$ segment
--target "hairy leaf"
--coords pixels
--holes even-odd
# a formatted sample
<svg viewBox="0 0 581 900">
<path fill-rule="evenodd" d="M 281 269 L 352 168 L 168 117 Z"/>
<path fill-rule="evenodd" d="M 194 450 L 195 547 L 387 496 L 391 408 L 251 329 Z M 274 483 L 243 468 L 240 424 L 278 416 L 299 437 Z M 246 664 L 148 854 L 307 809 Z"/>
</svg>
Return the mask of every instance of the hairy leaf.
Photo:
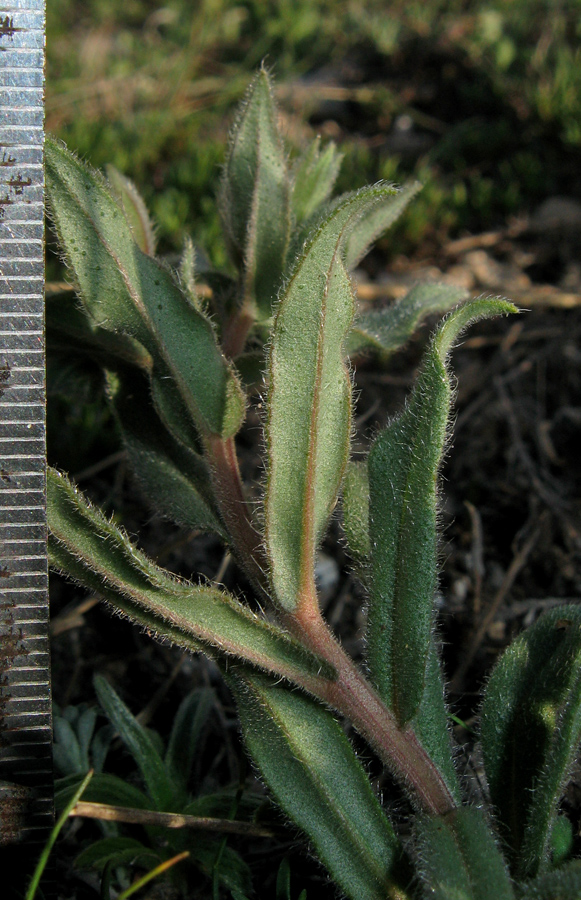
<svg viewBox="0 0 581 900">
<path fill-rule="evenodd" d="M 149 256 L 155 256 L 156 248 L 155 232 L 145 204 L 134 183 L 112 165 L 107 165 L 106 170 L 107 178 L 114 194 L 115 194 L 120 202 L 127 221 L 130 227 L 135 241 L 141 250 Z"/>
<path fill-rule="evenodd" d="M 290 220 L 290 189 L 285 155 L 277 122 L 277 112 L 268 73 L 263 66 L 253 80 L 233 131 L 222 182 L 221 204 L 225 230 L 232 249 L 235 263 L 243 269 L 244 287 L 244 302 L 249 310 L 262 319 L 272 315 L 272 305 L 277 296 L 289 240 Z"/>
<path fill-rule="evenodd" d="M 225 531 L 215 508 L 210 488 L 210 475 L 204 459 L 175 439 L 164 428 L 151 403 L 148 386 L 144 379 L 122 368 L 107 373 L 108 388 L 132 469 L 150 503 L 162 513 L 184 527 L 225 535 Z"/>
<path fill-rule="evenodd" d="M 581 860 L 575 860 L 551 872 L 540 876 L 524 885 L 519 896 L 520 900 L 578 900 L 581 895 Z"/>
<path fill-rule="evenodd" d="M 279 603 L 290 612 L 297 607 L 301 598 L 314 593 L 314 560 L 316 549 L 335 504 L 348 453 L 351 416 L 351 383 L 343 356 L 343 344 L 353 316 L 353 293 L 343 260 L 345 242 L 354 221 L 368 209 L 380 202 L 391 189 L 379 186 L 365 189 L 343 199 L 319 225 L 306 243 L 284 290 L 275 321 L 270 356 L 267 437 L 268 459 L 268 478 L 266 496 L 266 541 L 274 590 Z"/>
<path fill-rule="evenodd" d="M 435 641 L 432 637 L 428 650 L 423 694 L 417 711 L 411 720 L 410 725 L 424 748 L 439 771 L 451 795 L 458 804 L 463 800 L 458 777 L 453 760 L 453 748 L 449 725 L 449 715 L 445 700 L 444 681 L 438 652 Z"/>
<path fill-rule="evenodd" d="M 196 252 L 192 240 L 187 234 L 184 241 L 184 246 L 179 268 L 179 273 L 181 286 L 186 295 L 196 309 L 203 313 L 206 311 L 206 305 L 203 299 L 199 294 L 196 287 Z"/>
<path fill-rule="evenodd" d="M 51 563 L 86 585 L 101 592 L 114 606 L 144 622 L 147 628 L 161 619 L 160 634 L 169 636 L 176 631 L 180 644 L 187 644 L 193 637 L 195 650 L 202 642 L 224 653 L 238 655 L 257 666 L 306 683 L 322 674 L 333 675 L 327 667 L 283 632 L 256 615 L 224 592 L 210 586 L 179 581 L 158 567 L 136 548 L 116 525 L 106 519 L 100 511 L 90 506 L 85 499 L 68 481 L 53 470 L 48 471 L 48 518 L 51 535 Z M 145 611 L 142 619 L 139 609 Z"/>
<path fill-rule="evenodd" d="M 398 189 L 392 188 L 389 194 L 385 195 L 382 203 L 376 207 L 365 211 L 349 236 L 346 249 L 346 265 L 349 270 L 354 269 L 369 251 L 371 247 L 397 219 L 410 201 L 421 190 L 421 185 L 417 182 L 413 182 Z"/>
<path fill-rule="evenodd" d="M 422 283 L 416 285 L 401 299 L 390 306 L 383 309 L 366 311 L 357 317 L 348 338 L 347 347 L 350 355 L 368 349 L 378 350 L 385 354 L 391 354 L 405 345 L 421 322 L 430 314 L 447 312 L 469 296 L 465 289 L 451 285 L 435 283 Z"/>
<path fill-rule="evenodd" d="M 552 831 L 555 824 L 559 800 L 566 785 L 581 739 L 581 607 L 569 605 L 546 612 L 533 626 L 517 638 L 502 656 L 492 673 L 487 686 L 482 711 L 481 737 L 486 772 L 492 801 L 511 852 L 513 866 L 521 877 L 534 876 L 548 865 Z"/>
<path fill-rule="evenodd" d="M 82 301 L 92 321 L 103 328 L 129 335 L 139 341 L 155 359 L 161 358 L 169 369 L 186 406 L 201 432 L 228 437 L 237 432 L 244 415 L 244 396 L 233 370 L 219 350 L 211 322 L 194 308 L 180 289 L 169 271 L 141 251 L 135 242 L 123 213 L 100 176 L 83 164 L 61 145 L 49 139 L 46 144 L 46 171 L 47 193 L 54 220 L 67 260 L 74 272 Z"/>
<path fill-rule="evenodd" d="M 396 893 L 397 880 L 395 873 L 400 851 L 398 840 L 371 789 L 370 783 L 342 730 L 330 712 L 310 698 L 264 677 L 244 673 L 237 668 L 227 676 L 236 698 L 245 739 L 250 752 L 280 806 L 312 841 L 321 860 L 345 893 L 353 900 L 383 900 L 400 895 Z"/>
<path fill-rule="evenodd" d="M 402 727 L 416 714 L 424 693 L 426 664 L 431 638 L 433 596 L 436 584 L 436 480 L 445 442 L 451 399 L 451 387 L 445 361 L 452 345 L 463 328 L 479 318 L 516 311 L 512 304 L 499 300 L 476 300 L 451 314 L 438 329 L 425 356 L 416 384 L 404 411 L 375 440 L 369 455 L 371 570 L 368 624 L 368 663 L 372 679 L 384 700 L 393 710 Z"/>
<path fill-rule="evenodd" d="M 410 724 L 427 753 L 438 768 L 452 796 L 459 804 L 461 800 L 460 788 L 452 756 L 452 743 L 448 725 L 449 718 L 446 706 L 443 679 L 436 644 L 432 639 L 428 652 L 423 695 L 417 711 Z M 369 482 L 366 462 L 349 463 L 343 484 L 343 520 L 349 551 L 361 568 L 363 580 L 367 583 L 370 554 L 369 527 Z"/>
<path fill-rule="evenodd" d="M 138 766 L 147 789 L 156 809 L 160 811 L 175 812 L 179 810 L 180 793 L 146 729 L 137 721 L 106 679 L 97 675 L 94 679 L 94 685 L 99 703 L 133 757 Z"/>
<path fill-rule="evenodd" d="M 343 527 L 350 555 L 359 565 L 368 565 L 370 552 L 369 529 L 369 482 L 366 461 L 351 462 L 347 466 L 342 486 Z"/>
<path fill-rule="evenodd" d="M 304 153 L 297 160 L 292 171 L 292 207 L 296 224 L 300 226 L 309 220 L 329 198 L 338 175 L 343 157 L 338 151 L 333 141 L 328 144 L 321 151 L 321 139 L 318 135 Z"/>
<path fill-rule="evenodd" d="M 493 835 L 480 810 L 470 807 L 463 807 L 446 816 L 420 819 L 418 827 L 418 854 L 420 862 L 420 872 L 425 888 L 425 896 L 441 900 L 514 900 L 514 895 L 505 862 L 496 845 Z"/>
</svg>

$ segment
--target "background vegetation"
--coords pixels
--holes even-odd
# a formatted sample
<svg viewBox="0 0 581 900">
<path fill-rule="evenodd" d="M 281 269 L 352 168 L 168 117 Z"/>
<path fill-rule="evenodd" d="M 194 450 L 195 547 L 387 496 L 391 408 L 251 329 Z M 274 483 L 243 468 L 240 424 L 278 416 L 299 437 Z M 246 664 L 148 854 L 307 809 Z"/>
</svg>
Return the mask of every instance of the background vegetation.
<svg viewBox="0 0 581 900">
<path fill-rule="evenodd" d="M 417 247 L 425 239 L 440 241 L 462 229 L 481 230 L 533 206 L 552 194 L 581 194 L 578 156 L 581 145 L 581 5 L 578 0 L 390 0 L 244 0 L 171 0 L 163 6 L 146 0 L 51 1 L 48 5 L 48 71 L 47 126 L 98 167 L 110 162 L 138 183 L 160 228 L 160 237 L 167 249 L 179 250 L 186 229 L 207 249 L 215 263 L 224 263 L 214 200 L 229 122 L 229 112 L 244 92 L 250 74 L 264 58 L 273 67 L 289 138 L 298 148 L 311 128 L 337 140 L 347 157 L 340 187 L 347 189 L 382 178 L 400 182 L 414 173 L 426 186 L 401 227 L 393 249 Z"/>
</svg>

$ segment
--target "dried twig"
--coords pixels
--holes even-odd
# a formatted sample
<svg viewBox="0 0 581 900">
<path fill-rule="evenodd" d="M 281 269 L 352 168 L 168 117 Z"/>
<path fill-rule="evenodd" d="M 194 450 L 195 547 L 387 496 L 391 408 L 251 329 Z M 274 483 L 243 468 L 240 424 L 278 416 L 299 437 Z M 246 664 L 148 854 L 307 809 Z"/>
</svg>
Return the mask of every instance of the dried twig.
<svg viewBox="0 0 581 900">
<path fill-rule="evenodd" d="M 275 833 L 270 829 L 250 823 L 219 818 L 203 817 L 148 810 L 83 801 L 79 801 L 73 808 L 69 815 L 133 824 L 161 826 L 174 829 L 183 828 L 190 828 L 213 832 L 237 834 L 249 837 L 274 837 Z"/>
</svg>

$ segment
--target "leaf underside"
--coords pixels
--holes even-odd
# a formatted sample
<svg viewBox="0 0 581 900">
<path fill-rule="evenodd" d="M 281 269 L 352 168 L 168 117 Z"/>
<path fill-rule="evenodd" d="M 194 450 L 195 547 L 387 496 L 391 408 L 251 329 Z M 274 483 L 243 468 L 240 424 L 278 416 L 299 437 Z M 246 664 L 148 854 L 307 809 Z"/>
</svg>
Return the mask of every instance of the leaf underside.
<svg viewBox="0 0 581 900">
<path fill-rule="evenodd" d="M 138 340 L 157 363 L 161 362 L 169 371 L 190 414 L 201 432 L 228 437 L 238 431 L 244 415 L 244 397 L 233 370 L 219 350 L 213 328 L 208 319 L 195 309 L 180 289 L 170 272 L 140 250 L 123 213 L 101 177 L 50 137 L 46 143 L 46 174 L 47 194 L 53 218 L 67 261 L 74 273 L 82 302 L 92 322 L 104 329 L 128 335 Z"/>
<path fill-rule="evenodd" d="M 320 661 L 279 629 L 260 618 L 232 597 L 214 587 L 179 581 L 160 569 L 135 547 L 123 532 L 86 501 L 63 476 L 49 469 L 48 476 L 48 518 L 51 537 L 51 563 L 89 587 L 98 590 L 116 607 L 169 638 L 175 633 L 180 644 L 191 644 L 194 650 L 205 644 L 212 650 L 241 657 L 255 665 L 291 678 L 315 679 L 322 674 L 333 675 Z"/>
<path fill-rule="evenodd" d="M 349 335 L 347 346 L 350 355 L 366 350 L 374 350 L 386 355 L 393 353 L 405 345 L 423 320 L 431 314 L 448 312 L 469 296 L 465 289 L 452 285 L 436 283 L 422 283 L 416 285 L 402 298 L 384 309 L 373 309 L 359 314 Z"/>
<path fill-rule="evenodd" d="M 493 671 L 487 685 L 482 709 L 481 728 L 482 749 L 492 802 L 495 807 L 502 833 L 510 849 L 513 868 L 522 877 L 532 877 L 548 867 L 552 831 L 556 822 L 558 806 L 581 741 L 581 607 L 569 605 L 547 612 L 530 628 L 518 637 L 502 656 Z"/>
<path fill-rule="evenodd" d="M 233 131 L 222 182 L 221 205 L 225 229 L 235 263 L 242 269 L 244 302 L 261 318 L 269 318 L 276 298 L 288 246 L 290 225 L 290 187 L 284 151 L 277 123 L 277 112 L 268 73 L 263 66 L 253 80 Z"/>
<path fill-rule="evenodd" d="M 318 227 L 307 242 L 283 293 L 275 321 L 270 355 L 267 435 L 268 477 L 265 503 L 266 513 L 266 543 L 274 592 L 280 605 L 290 611 L 297 607 L 301 598 L 314 591 L 314 561 L 316 549 L 335 504 L 348 453 L 351 417 L 351 382 L 343 356 L 343 346 L 354 312 L 352 288 L 343 261 L 344 247 L 350 228 L 362 212 L 380 202 L 391 189 L 380 186 L 360 191 L 343 200 Z"/>
<path fill-rule="evenodd" d="M 380 433 L 369 452 L 371 573 L 368 624 L 368 663 L 372 679 L 384 700 L 391 707 L 403 727 L 417 712 L 424 693 L 427 657 L 431 640 L 434 592 L 436 585 L 436 549 L 437 475 L 445 444 L 451 399 L 451 387 L 446 365 L 447 356 L 460 331 L 476 319 L 516 311 L 512 304 L 499 300 L 475 300 L 452 313 L 438 329 L 426 354 L 414 389 L 403 413 Z"/>
<path fill-rule="evenodd" d="M 419 820 L 418 832 L 420 872 L 426 891 L 425 895 L 440 900 L 514 900 L 514 895 L 506 865 L 481 811 L 472 807 L 462 807 L 446 816 Z"/>
<path fill-rule="evenodd" d="M 234 669 L 228 677 L 236 698 L 245 739 L 250 752 L 280 806 L 309 837 L 330 873 L 351 900 L 380 900 L 401 895 L 393 894 L 396 882 L 395 870 L 399 856 L 399 844 L 391 826 L 373 793 L 366 773 L 356 758 L 344 733 L 330 712 L 318 703 L 305 695 L 276 684 L 272 679 Z"/>
</svg>

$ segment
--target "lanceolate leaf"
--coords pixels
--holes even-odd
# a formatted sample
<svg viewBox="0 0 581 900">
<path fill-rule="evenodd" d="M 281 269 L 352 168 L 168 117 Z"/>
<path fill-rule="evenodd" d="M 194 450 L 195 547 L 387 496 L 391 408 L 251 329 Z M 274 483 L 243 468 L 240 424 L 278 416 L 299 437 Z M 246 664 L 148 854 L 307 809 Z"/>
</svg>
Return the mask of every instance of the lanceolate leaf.
<svg viewBox="0 0 581 900">
<path fill-rule="evenodd" d="M 278 629 L 257 616 L 226 593 L 210 586 L 179 581 L 160 569 L 135 547 L 121 530 L 87 502 L 66 479 L 53 470 L 48 471 L 48 527 L 57 546 L 51 550 L 51 563 L 62 568 L 75 578 L 94 589 L 96 580 L 101 583 L 104 597 L 120 609 L 140 619 L 139 608 L 145 611 L 144 624 L 150 628 L 153 620 L 162 620 L 161 634 L 168 633 L 162 623 L 184 636 L 186 645 L 191 638 L 225 653 L 236 655 L 260 667 L 311 685 L 315 684 L 319 676 L 332 676 L 328 666 L 322 666 L 319 660 Z"/>
<path fill-rule="evenodd" d="M 180 798 L 179 791 L 147 731 L 135 718 L 108 682 L 102 676 L 96 676 L 94 680 L 95 689 L 99 703 L 133 757 L 138 766 L 150 796 L 158 811 L 177 812 Z"/>
<path fill-rule="evenodd" d="M 179 271 L 180 281 L 182 289 L 188 298 L 197 309 L 201 312 L 205 312 L 205 304 L 202 298 L 200 297 L 196 288 L 196 253 L 193 242 L 190 237 L 186 234 L 182 256 L 180 262 Z"/>
<path fill-rule="evenodd" d="M 499 300 L 477 300 L 453 312 L 436 333 L 426 354 L 414 389 L 404 412 L 378 436 L 369 453 L 371 573 L 368 625 L 368 663 L 372 679 L 384 700 L 393 709 L 402 727 L 416 714 L 424 692 L 426 664 L 431 637 L 433 596 L 436 583 L 436 480 L 445 442 L 451 398 L 450 382 L 446 367 L 446 359 L 453 343 L 462 329 L 478 318 L 516 311 L 512 304 Z"/>
<path fill-rule="evenodd" d="M 192 691 L 181 703 L 174 720 L 165 757 L 166 766 L 183 788 L 187 787 L 198 749 L 200 737 L 216 699 L 214 691 L 209 688 L 201 688 Z"/>
<path fill-rule="evenodd" d="M 141 342 L 155 359 L 161 357 L 169 369 L 186 406 L 201 432 L 229 437 L 239 429 L 244 413 L 244 398 L 234 372 L 220 352 L 211 323 L 192 306 L 168 271 L 138 248 L 124 215 L 100 176 L 83 164 L 57 142 L 46 140 L 46 172 L 47 192 L 55 223 L 68 261 L 75 274 L 82 300 L 93 322 L 105 329 L 128 334 Z"/>
<path fill-rule="evenodd" d="M 120 202 L 136 243 L 145 254 L 155 256 L 156 247 L 155 232 L 145 204 L 134 183 L 120 172 L 114 166 L 110 165 L 106 167 L 107 178 L 115 195 L 119 198 Z"/>
<path fill-rule="evenodd" d="M 157 852 L 145 846 L 138 840 L 120 835 L 102 839 L 91 844 L 76 857 L 75 865 L 81 868 L 93 867 L 102 870 L 108 864 L 116 867 L 133 863 L 137 863 L 142 866 L 152 866 L 160 862 L 160 857 Z"/>
<path fill-rule="evenodd" d="M 289 240 L 290 220 L 290 190 L 285 155 L 277 122 L 277 112 L 267 71 L 263 66 L 251 83 L 246 100 L 234 129 L 222 181 L 221 201 L 224 224 L 233 252 L 235 262 L 243 269 L 244 287 L 244 300 L 247 306 L 263 319 L 272 315 L 272 305 L 277 295 Z"/>
<path fill-rule="evenodd" d="M 417 181 L 398 189 L 392 188 L 390 194 L 386 194 L 381 204 L 374 208 L 367 210 L 361 217 L 349 237 L 346 249 L 346 265 L 349 270 L 354 269 L 369 251 L 371 247 L 397 219 L 411 200 L 420 190 L 421 186 Z"/>
<path fill-rule="evenodd" d="M 343 344 L 353 316 L 353 293 L 343 260 L 345 242 L 354 221 L 368 209 L 383 200 L 390 187 L 377 186 L 363 190 L 344 199 L 318 227 L 307 242 L 284 291 L 275 321 L 270 358 L 270 383 L 267 434 L 269 469 L 266 497 L 266 539 L 274 589 L 279 602 L 287 610 L 296 609 L 300 598 L 313 593 L 315 550 L 335 504 L 348 452 L 351 412 L 351 384 L 343 356 Z"/>
<path fill-rule="evenodd" d="M 320 137 L 318 135 L 305 152 L 300 156 L 296 162 L 293 169 L 292 206 L 296 224 L 300 226 L 309 220 L 329 198 L 333 189 L 344 155 L 338 152 L 335 144 L 331 141 L 322 151 Z"/>
<path fill-rule="evenodd" d="M 426 891 L 425 896 L 439 900 L 502 900 L 514 900 L 514 895 L 504 859 L 496 845 L 493 835 L 480 810 L 464 806 L 444 817 L 426 818 L 420 821 L 418 829 L 420 872 Z"/>
<path fill-rule="evenodd" d="M 578 900 L 581 895 L 581 860 L 575 860 L 551 872 L 541 876 L 525 884 L 519 896 L 521 900 Z"/>
<path fill-rule="evenodd" d="M 107 375 L 109 394 L 113 404 L 131 467 L 150 503 L 161 512 L 177 523 L 191 529 L 213 532 L 224 535 L 225 531 L 214 505 L 210 485 L 210 475 L 203 457 L 174 439 L 164 428 L 151 404 L 149 389 L 145 379 L 126 370 L 119 369 Z"/>
<path fill-rule="evenodd" d="M 457 775 L 452 758 L 452 743 L 448 725 L 448 715 L 445 702 L 443 679 L 436 645 L 433 638 L 430 643 L 426 668 L 424 690 L 417 712 L 410 723 L 420 742 L 440 772 L 453 798 L 460 804 L 461 794 Z M 351 462 L 348 466 L 342 488 L 343 510 L 343 523 L 349 551 L 360 567 L 363 581 L 367 583 L 370 559 L 369 520 L 369 482 L 366 462 Z"/>
<path fill-rule="evenodd" d="M 383 900 L 403 895 L 396 892 L 396 867 L 400 850 L 397 838 L 372 791 L 369 781 L 342 730 L 330 712 L 306 695 L 288 689 L 270 679 L 235 669 L 227 676 L 237 701 L 244 736 L 249 750 L 279 805 L 313 842 L 319 857 L 350 900 Z"/>
<path fill-rule="evenodd" d="M 469 296 L 465 289 L 451 285 L 434 283 L 421 283 L 413 287 L 402 299 L 383 309 L 364 312 L 357 317 L 348 338 L 347 347 L 350 355 L 370 348 L 389 355 L 401 348 L 410 338 L 421 322 L 430 314 L 447 312 Z"/>
<path fill-rule="evenodd" d="M 347 466 L 342 487 L 343 526 L 350 555 L 358 564 L 368 566 L 370 552 L 369 529 L 369 481 L 366 461 L 351 462 Z"/>
<path fill-rule="evenodd" d="M 449 728 L 449 718 L 445 700 L 444 681 L 435 640 L 432 638 L 428 651 L 423 694 L 417 712 L 411 721 L 410 726 L 442 776 L 451 795 L 459 805 L 462 801 L 462 794 L 458 777 L 453 761 L 452 739 Z"/>
<path fill-rule="evenodd" d="M 502 656 L 488 681 L 482 712 L 481 738 L 486 771 L 492 800 L 512 855 L 513 866 L 520 876 L 533 876 L 547 867 L 551 841 L 551 833 L 556 821 L 558 804 L 571 770 L 581 739 L 581 607 L 564 606 L 546 613 L 527 631 L 518 637 Z"/>
<path fill-rule="evenodd" d="M 114 775 L 103 773 L 95 773 L 88 789 L 83 796 L 83 801 L 130 807 L 140 809 L 147 809 L 151 802 L 144 791 L 124 779 Z M 81 782 L 81 775 L 76 775 L 60 779 L 56 782 L 55 803 L 57 810 L 61 810 L 68 803 Z"/>
</svg>

